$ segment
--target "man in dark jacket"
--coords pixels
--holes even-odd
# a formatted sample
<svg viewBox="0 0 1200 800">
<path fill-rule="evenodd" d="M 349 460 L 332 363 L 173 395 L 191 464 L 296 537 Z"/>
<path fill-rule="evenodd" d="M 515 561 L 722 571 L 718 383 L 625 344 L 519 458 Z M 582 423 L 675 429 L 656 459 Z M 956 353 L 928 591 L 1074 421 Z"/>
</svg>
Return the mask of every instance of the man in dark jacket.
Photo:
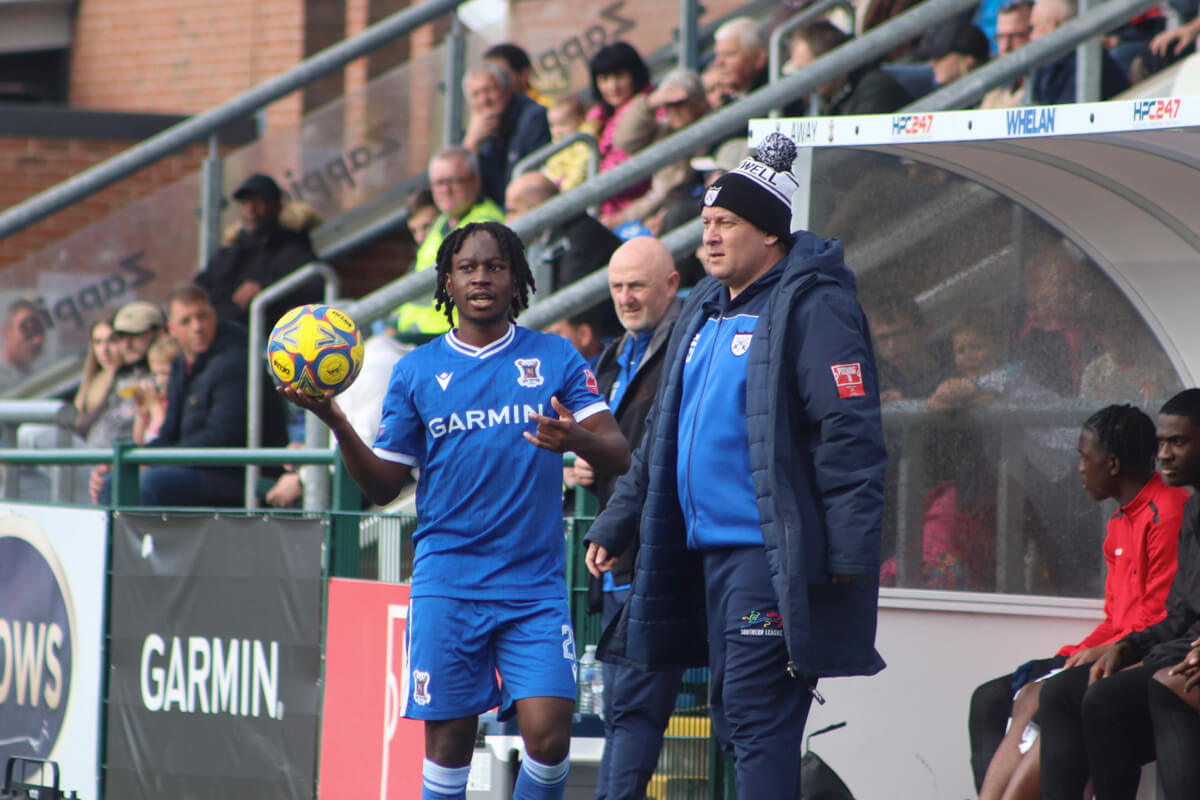
<svg viewBox="0 0 1200 800">
<path fill-rule="evenodd" d="M 275 181 L 266 175 L 256 174 L 248 178 L 233 194 L 243 224 L 233 241 L 215 254 L 204 270 L 196 276 L 195 283 L 206 290 L 219 318 L 247 326 L 250 303 L 260 291 L 316 258 L 307 232 L 293 230 L 280 224 L 279 217 L 282 206 L 282 193 Z M 271 303 L 265 311 L 265 327 L 268 331 L 283 313 L 295 306 L 321 300 L 320 281 L 311 281 Z"/>
<path fill-rule="evenodd" d="M 147 442 L 147 447 L 242 447 L 246 443 L 248 368 L 247 333 L 239 324 L 219 319 L 203 288 L 189 284 L 171 292 L 167 301 L 167 330 L 179 344 L 182 353 L 172 365 L 166 392 L 166 415 L 157 438 Z M 140 504 L 146 506 L 197 506 L 240 507 L 244 505 L 244 469 L 236 467 L 204 467 L 187 465 L 150 466 L 140 472 Z M 263 447 L 280 447 L 288 444 L 281 398 L 269 388 L 264 394 L 262 411 Z M 106 505 L 110 496 L 110 486 L 99 487 L 99 502 Z"/>
<path fill-rule="evenodd" d="M 891 113 L 911 103 L 916 98 L 892 76 L 875 64 L 867 64 L 822 85 L 818 90 L 826 115 L 854 115 Z M 791 48 L 791 62 L 796 69 L 808 66 L 827 53 L 849 41 L 850 37 L 828 21 L 822 20 L 801 27 L 794 35 Z M 785 109 L 785 115 L 804 115 L 804 99 L 797 99 Z"/>
<path fill-rule="evenodd" d="M 505 190 L 512 176 L 513 167 L 521 158 L 552 142 L 546 109 L 524 94 L 515 94 L 511 87 L 511 76 L 508 70 L 495 64 L 486 62 L 466 75 L 462 88 L 470 106 L 470 119 L 462 145 L 477 154 L 482 179 L 483 195 L 503 206 Z"/>
<path fill-rule="evenodd" d="M 709 664 L 713 729 L 734 759 L 739 797 L 797 797 L 804 725 L 818 677 L 875 674 L 884 664 L 875 650 L 882 492 L 886 464 L 876 374 L 868 328 L 838 241 L 790 230 L 795 144 L 774 133 L 759 146 L 758 155 L 715 181 L 703 197 L 703 257 L 711 277 L 696 286 L 685 302 L 665 353 L 663 372 L 647 430 L 628 473 L 619 479 L 607 507 L 588 533 L 587 565 L 594 575 L 611 569 L 622 530 L 639 526 L 641 541 L 629 602 L 601 640 L 600 659 L 654 670 Z"/>
<path fill-rule="evenodd" d="M 545 296 L 590 274 L 606 265 L 614 251 L 621 245 L 621 239 L 596 219 L 586 213 L 581 213 L 545 231 L 529 245 L 529 262 L 536 278 L 539 294 Z M 505 194 L 505 211 L 507 222 L 512 222 L 560 193 L 555 184 L 539 172 L 529 172 L 512 179 Z"/>
<path fill-rule="evenodd" d="M 1194 496 L 1186 502 L 1178 543 L 1178 566 L 1166 602 L 1166 616 L 1161 622 L 1130 634 L 1113 644 L 1093 663 L 1068 669 L 1047 680 L 1040 693 L 1042 793 L 1046 800 L 1075 800 L 1081 796 L 1090 776 L 1097 798 L 1133 800 L 1137 793 L 1142 765 L 1154 760 L 1159 743 L 1176 748 L 1171 732 L 1160 741 L 1163 730 L 1151 715 L 1150 699 L 1161 692 L 1169 670 L 1184 660 L 1200 633 L 1200 499 Z M 1169 485 L 1200 489 L 1200 389 L 1187 389 L 1166 402 L 1157 419 L 1158 454 L 1163 480 Z M 1168 800 L 1197 797 L 1198 786 L 1172 788 L 1173 770 L 1163 774 Z"/>
<path fill-rule="evenodd" d="M 622 244 L 609 261 L 609 285 L 614 307 L 626 333 L 602 352 L 596 367 L 597 382 L 627 440 L 634 446 L 641 440 L 660 377 L 667 343 L 683 302 L 676 296 L 679 280 L 670 251 L 657 238 L 639 237 Z M 655 770 L 664 733 L 683 677 L 681 669 L 647 672 L 607 662 L 603 664 L 605 743 L 596 789 L 596 800 L 629 800 L 643 797 L 649 780 Z M 621 540 L 610 540 L 608 552 L 620 555 L 610 571 L 589 581 L 589 603 L 592 611 L 601 611 L 604 628 L 616 618 L 628 597 L 638 546 L 638 529 L 633 526 L 616 531 Z M 577 458 L 574 469 L 578 484 L 594 490 L 603 509 L 611 494 L 618 475 L 595 472 L 585 460 Z"/>
<path fill-rule="evenodd" d="M 1034 103 L 1040 105 L 1067 104 L 1076 102 L 1076 52 L 1071 51 L 1053 62 L 1037 69 L 1033 75 L 1032 98 Z M 1034 5 L 1030 16 L 1031 28 L 1030 38 L 1034 41 L 1047 35 L 1076 16 L 1076 3 L 1072 0 L 1038 0 Z M 1106 100 L 1130 87 L 1130 83 L 1122 67 L 1102 47 L 1100 51 L 1101 67 L 1101 100 Z"/>
</svg>

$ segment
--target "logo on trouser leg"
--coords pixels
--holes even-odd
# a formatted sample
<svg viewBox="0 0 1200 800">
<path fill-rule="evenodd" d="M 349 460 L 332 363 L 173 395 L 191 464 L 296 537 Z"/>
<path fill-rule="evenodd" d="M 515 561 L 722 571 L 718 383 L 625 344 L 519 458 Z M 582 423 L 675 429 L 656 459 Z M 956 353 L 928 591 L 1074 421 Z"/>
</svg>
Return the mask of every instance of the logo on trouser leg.
<svg viewBox="0 0 1200 800">
<path fill-rule="evenodd" d="M 576 651 L 575 642 L 572 629 L 570 625 L 564 624 L 561 628 L 563 639 L 562 645 L 563 657 L 570 662 L 574 681 L 578 682 Z"/>
<path fill-rule="evenodd" d="M 416 703 L 423 706 L 428 705 L 431 700 L 431 696 L 429 692 L 430 674 L 427 672 L 419 670 L 413 670 L 413 698 Z"/>
<path fill-rule="evenodd" d="M 740 634 L 744 636 L 760 636 L 779 637 L 783 636 L 781 615 L 776 611 L 761 612 L 756 610 L 740 617 Z"/>
</svg>

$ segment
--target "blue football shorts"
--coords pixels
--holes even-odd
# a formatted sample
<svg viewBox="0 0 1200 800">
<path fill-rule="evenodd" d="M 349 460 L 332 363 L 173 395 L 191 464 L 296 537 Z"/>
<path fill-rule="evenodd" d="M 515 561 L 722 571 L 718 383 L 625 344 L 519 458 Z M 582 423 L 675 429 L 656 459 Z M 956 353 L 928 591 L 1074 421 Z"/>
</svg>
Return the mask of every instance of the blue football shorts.
<svg viewBox="0 0 1200 800">
<path fill-rule="evenodd" d="M 472 600 L 422 596 L 410 599 L 406 631 L 405 668 L 401 690 L 401 715 L 411 719 L 442 720 L 470 717 L 498 707 L 501 720 L 512 715 L 514 701 L 529 697 L 576 698 L 576 656 L 573 632 L 564 598 L 520 601 Z"/>
</svg>

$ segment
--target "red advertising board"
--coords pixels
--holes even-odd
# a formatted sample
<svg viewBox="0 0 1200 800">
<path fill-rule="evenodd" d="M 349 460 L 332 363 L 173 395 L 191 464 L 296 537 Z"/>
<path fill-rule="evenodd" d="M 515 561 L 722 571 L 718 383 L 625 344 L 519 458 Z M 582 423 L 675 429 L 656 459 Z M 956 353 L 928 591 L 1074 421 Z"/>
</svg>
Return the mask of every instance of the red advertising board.
<svg viewBox="0 0 1200 800">
<path fill-rule="evenodd" d="M 399 717 L 399 692 L 404 671 L 404 646 L 409 586 L 347 579 L 330 579 L 328 601 L 325 686 L 318 793 L 319 800 L 412 797 L 420 793 L 424 738 L 423 724 Z"/>
</svg>

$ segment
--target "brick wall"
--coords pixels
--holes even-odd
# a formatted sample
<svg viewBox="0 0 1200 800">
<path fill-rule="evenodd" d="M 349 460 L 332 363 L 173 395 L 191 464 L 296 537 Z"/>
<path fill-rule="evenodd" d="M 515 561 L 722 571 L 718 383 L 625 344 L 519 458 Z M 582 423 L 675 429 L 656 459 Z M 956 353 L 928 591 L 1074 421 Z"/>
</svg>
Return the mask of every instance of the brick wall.
<svg viewBox="0 0 1200 800">
<path fill-rule="evenodd" d="M 85 226 L 101 220 L 114 211 L 169 184 L 198 169 L 207 152 L 206 145 L 198 144 L 161 161 L 22 231 L 0 240 L 0 267 L 14 262 Z M 0 208 L 8 208 L 71 177 L 81 171 L 128 148 L 132 142 L 122 141 L 49 137 L 0 136 L 0 174 L 6 177 L 0 184 Z"/>
<path fill-rule="evenodd" d="M 71 62 L 70 103 L 75 108 L 166 113 L 195 113 L 210 108 L 300 63 L 305 43 L 305 0 L 172 0 L 168 3 L 151 0 L 80 0 Z M 294 124 L 301 115 L 302 97 L 297 93 L 270 106 L 267 112 L 268 127 Z"/>
</svg>

